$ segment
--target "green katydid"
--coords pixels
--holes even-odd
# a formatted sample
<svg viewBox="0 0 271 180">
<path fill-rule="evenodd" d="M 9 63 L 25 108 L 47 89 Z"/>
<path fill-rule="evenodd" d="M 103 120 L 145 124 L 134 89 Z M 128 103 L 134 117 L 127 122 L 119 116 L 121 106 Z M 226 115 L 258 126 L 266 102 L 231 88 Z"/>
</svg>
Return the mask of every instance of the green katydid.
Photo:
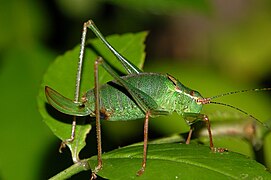
<svg viewBox="0 0 271 180">
<path fill-rule="evenodd" d="M 91 177 L 95 178 L 95 174 L 102 168 L 102 158 L 101 135 L 100 119 L 104 119 L 109 121 L 132 120 L 141 118 L 145 118 L 144 125 L 144 141 L 142 166 L 136 174 L 141 175 L 145 171 L 147 156 L 148 130 L 148 126 L 149 118 L 161 115 L 167 115 L 175 111 L 184 118 L 191 127 L 187 138 L 186 143 L 189 144 L 192 132 L 192 124 L 198 120 L 205 121 L 207 126 L 210 142 L 210 149 L 213 151 L 224 151 L 223 147 L 219 149 L 214 148 L 209 119 L 207 115 L 201 113 L 203 105 L 212 103 L 227 106 L 235 109 L 244 113 L 258 121 L 256 118 L 240 109 L 227 104 L 212 101 L 212 99 L 232 94 L 250 91 L 258 91 L 271 90 L 271 88 L 267 88 L 244 90 L 227 93 L 207 98 L 203 98 L 200 93 L 185 86 L 176 79 L 170 75 L 157 73 L 143 72 L 125 58 L 112 47 L 103 36 L 91 19 L 84 24 L 82 36 L 76 81 L 75 97 L 74 101 L 63 96 L 49 87 L 45 86 L 45 92 L 48 102 L 56 109 L 63 113 L 75 116 L 87 116 L 96 117 L 96 125 L 98 148 L 98 164 Z M 111 67 L 109 64 L 100 57 L 96 59 L 94 67 L 94 73 L 95 85 L 94 89 L 87 91 L 79 102 L 79 93 L 82 68 L 86 35 L 89 27 L 99 39 L 104 43 L 122 64 L 129 75 L 120 77 Z M 103 85 L 99 87 L 98 80 L 98 66 L 101 65 L 115 80 Z M 74 139 L 76 122 L 76 118 L 73 120 L 71 138 L 62 143 L 62 147 Z"/>
</svg>

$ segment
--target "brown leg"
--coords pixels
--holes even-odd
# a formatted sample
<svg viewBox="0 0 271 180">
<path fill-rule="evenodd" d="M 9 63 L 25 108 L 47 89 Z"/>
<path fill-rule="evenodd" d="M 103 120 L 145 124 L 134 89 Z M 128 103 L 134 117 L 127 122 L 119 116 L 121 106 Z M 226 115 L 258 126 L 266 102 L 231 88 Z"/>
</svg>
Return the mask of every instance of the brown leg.
<svg viewBox="0 0 271 180">
<path fill-rule="evenodd" d="M 205 121 L 207 128 L 209 136 L 210 146 L 210 148 L 213 152 L 215 149 L 214 148 L 212 136 L 211 129 L 211 127 L 209 119 L 207 115 L 203 115 L 202 119 Z"/>
<path fill-rule="evenodd" d="M 98 150 L 97 154 L 97 158 L 98 164 L 93 171 L 91 177 L 91 179 L 96 179 L 96 174 L 101 168 L 102 170 L 102 154 L 101 137 L 101 133 L 100 116 L 100 105 L 99 88 L 98 71 L 98 67 L 100 63 L 100 57 L 98 57 L 95 62 L 94 67 L 94 79 L 95 85 L 94 89 L 95 101 L 95 109 L 96 123 L 96 127 L 97 145 L 97 150 Z"/>
<path fill-rule="evenodd" d="M 71 136 L 70 138 L 65 140 L 61 142 L 61 144 L 59 148 L 59 152 L 62 153 L 62 149 L 65 148 L 67 143 L 69 143 L 73 142 L 73 141 L 75 138 L 76 121 L 76 116 L 73 116 L 72 128 L 71 132 Z M 75 163 L 79 161 L 79 159 L 77 160 L 73 160 L 74 162 Z"/>
<path fill-rule="evenodd" d="M 80 51 L 78 65 L 76 77 L 75 92 L 75 94 L 74 101 L 77 102 L 79 101 L 80 87 L 80 83 L 82 71 L 83 59 L 85 46 L 85 42 L 87 31 L 87 24 L 85 23 L 84 22 L 83 29 L 81 38 L 81 42 Z M 72 124 L 71 136 L 70 138 L 63 141 L 62 142 L 60 146 L 59 151 L 61 153 L 63 148 L 65 148 L 67 143 L 71 143 L 75 139 L 76 121 L 76 116 L 74 116 Z M 77 157 L 75 158 L 73 158 L 73 162 L 75 163 L 80 161 L 81 160 Z"/>
<path fill-rule="evenodd" d="M 192 136 L 193 128 L 191 126 L 190 128 L 187 139 L 186 140 L 186 144 L 190 144 L 191 136 Z"/>
<path fill-rule="evenodd" d="M 206 123 L 209 135 L 210 143 L 210 148 L 213 152 L 217 152 L 221 153 L 226 152 L 229 150 L 226 148 L 215 148 L 213 144 L 211 129 L 210 124 L 209 118 L 205 115 L 204 114 L 204 119 Z"/>
<path fill-rule="evenodd" d="M 147 152 L 148 135 L 148 125 L 150 113 L 148 110 L 146 113 L 144 125 L 144 141 L 143 156 L 142 165 L 141 169 L 137 172 L 137 176 L 139 176 L 143 174 L 145 170 L 146 166 Z"/>
<path fill-rule="evenodd" d="M 215 148 L 213 144 L 212 134 L 211 131 L 211 127 L 209 119 L 207 115 L 203 115 L 203 120 L 205 121 L 207 128 L 209 136 L 210 145 L 210 149 L 214 152 L 218 152 L 220 153 L 228 151 L 226 148 Z"/>
</svg>

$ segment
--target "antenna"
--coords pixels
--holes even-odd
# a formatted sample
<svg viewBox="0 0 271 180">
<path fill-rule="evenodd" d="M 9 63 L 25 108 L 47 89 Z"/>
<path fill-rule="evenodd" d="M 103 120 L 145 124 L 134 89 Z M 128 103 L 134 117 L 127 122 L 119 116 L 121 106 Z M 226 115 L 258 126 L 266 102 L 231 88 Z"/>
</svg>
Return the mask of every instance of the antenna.
<svg viewBox="0 0 271 180">
<path fill-rule="evenodd" d="M 270 91 L 271 89 L 271 88 L 257 88 L 253 89 L 249 89 L 245 90 L 234 91 L 218 95 L 214 96 L 213 96 L 207 99 L 213 99 L 221 97 L 230 95 L 235 94 L 247 92 L 252 91 Z"/>
<path fill-rule="evenodd" d="M 252 115 L 241 109 L 231 105 L 219 102 L 209 101 L 209 104 L 216 104 L 226 106 L 234 109 L 239 111 L 240 112 L 241 112 L 252 118 L 264 126 L 268 128 L 268 126 L 264 123 L 262 122 L 258 119 Z"/>
<path fill-rule="evenodd" d="M 251 89 L 235 91 L 230 92 L 214 96 L 208 98 L 198 99 L 198 102 L 201 102 L 203 104 L 217 104 L 225 106 L 238 110 L 240 112 L 241 112 L 254 119 L 265 127 L 268 128 L 270 127 L 266 124 L 262 122 L 252 115 L 241 109 L 231 105 L 223 103 L 211 101 L 213 99 L 225 96 L 241 93 L 253 91 L 270 91 L 271 89 L 271 88 L 254 88 L 256 89 Z"/>
</svg>

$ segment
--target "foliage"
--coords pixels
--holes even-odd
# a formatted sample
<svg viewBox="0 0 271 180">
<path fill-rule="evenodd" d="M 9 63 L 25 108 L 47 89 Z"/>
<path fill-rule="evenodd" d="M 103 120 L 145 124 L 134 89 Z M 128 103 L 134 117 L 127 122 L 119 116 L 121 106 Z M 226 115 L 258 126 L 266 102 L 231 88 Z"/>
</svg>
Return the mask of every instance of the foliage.
<svg viewBox="0 0 271 180">
<path fill-rule="evenodd" d="M 180 177 L 185 178 L 201 176 L 207 178 L 217 177 L 224 178 L 238 178 L 245 176 L 252 178 L 256 178 L 259 176 L 269 177 L 270 175 L 264 167 L 249 159 L 244 156 L 232 152 L 226 153 L 210 153 L 209 147 L 195 146 L 197 147 L 178 144 L 159 144 L 148 147 L 148 168 L 142 177 L 146 179 L 153 177 Z M 72 98 L 72 94 L 74 86 L 75 77 L 70 74 L 76 74 L 77 59 L 75 55 L 79 53 L 79 48 L 77 45 L 73 50 L 69 51 L 62 56 L 58 57 L 45 74 L 43 83 L 40 91 L 39 108 L 47 125 L 51 128 L 55 135 L 59 137 L 62 141 L 69 137 L 71 124 L 65 120 L 69 116 L 61 116 L 61 113 L 53 112 L 59 116 L 52 116 L 52 110 L 48 109 L 44 95 L 44 86 L 47 85 L 51 87 L 56 88 L 58 92 L 63 92 L 65 96 Z M 111 152 L 103 154 L 104 166 L 102 170 L 97 173 L 100 177 L 111 179 L 128 179 L 135 178 L 135 173 L 140 166 L 142 157 L 142 145 L 134 145 L 134 146 L 117 149 Z M 127 34 L 120 36 L 112 36 L 107 38 L 120 53 L 122 53 L 134 63 L 142 66 L 145 55 L 143 43 L 147 33 L 139 33 L 137 34 Z M 102 43 L 97 40 L 90 40 L 92 48 L 88 48 L 85 59 L 86 62 L 85 67 L 92 67 L 93 61 L 98 55 L 103 57 L 112 64 L 116 65 L 116 59 Z M 90 129 L 90 124 L 81 123 L 76 129 L 76 136 L 75 141 L 67 144 L 72 153 L 73 159 L 78 159 L 79 153 L 85 145 L 86 136 Z M 65 174 L 61 172 L 52 179 L 62 179 L 84 170 L 94 169 L 96 165 L 96 155 L 89 159 L 83 160 L 79 163 L 65 170 Z M 91 86 L 88 84 L 93 84 L 93 80 L 89 74 L 93 74 L 93 70 L 91 69 L 84 69 L 82 88 L 84 93 Z M 110 77 L 106 71 L 99 73 L 100 78 L 103 83 L 108 81 Z M 122 172 L 114 171 L 114 169 L 126 169 Z M 184 169 L 189 169 L 190 171 L 183 172 Z M 244 163 L 248 166 L 239 166 Z M 166 171 L 161 171 L 161 169 L 169 169 Z M 121 70 L 121 65 L 116 68 Z M 211 172 L 206 174 L 206 170 Z M 193 172 L 199 172 L 193 175 Z"/>
<path fill-rule="evenodd" d="M 266 171 L 265 167 L 255 161 L 237 153 L 232 152 L 216 153 L 211 153 L 209 148 L 201 145 L 189 145 L 174 143 L 169 144 L 149 144 L 148 151 L 148 162 L 146 171 L 139 179 L 152 179 L 156 178 L 163 179 L 196 179 L 200 176 L 203 179 L 217 178 L 224 179 L 238 179 L 242 178 L 255 179 L 266 179 L 270 178 L 270 173 Z M 142 159 L 142 145 L 134 145 L 125 147 L 103 154 L 103 169 L 97 174 L 107 179 L 132 179 L 136 178 L 136 173 L 139 169 Z M 82 167 L 78 170 L 78 164 L 76 164 L 65 170 L 65 174 L 61 173 L 51 179 L 61 179 L 70 177 L 74 173 L 84 170 Z M 87 160 L 92 168 L 97 164 L 97 157 L 95 156 Z"/>
<path fill-rule="evenodd" d="M 63 154 L 57 154 L 60 141 L 45 124 L 38 111 L 36 99 L 44 73 L 51 62 L 51 66 L 56 63 L 55 56 L 64 52 L 67 59 L 77 60 L 77 53 L 65 52 L 79 42 L 83 21 L 92 18 L 105 34 L 109 34 L 150 30 L 150 35 L 147 41 L 147 58 L 144 70 L 148 72 L 160 72 L 172 74 L 187 86 L 197 90 L 205 96 L 210 96 L 234 90 L 267 86 L 270 81 L 270 5 L 268 0 L 258 1 L 230 2 L 226 1 L 212 2 L 204 0 L 189 1 L 183 0 L 157 1 L 154 5 L 148 1 L 112 1 L 108 0 L 52 1 L 37 1 L 32 0 L 18 1 L 2 1 L 0 8 L 0 79 L 1 85 L 0 94 L 2 102 L 1 109 L 1 128 L 0 179 L 46 179 L 60 172 L 73 163 L 68 150 L 64 150 Z M 270 169 L 271 165 L 271 135 L 262 133 L 264 128 L 257 123 L 255 137 L 262 145 L 257 151 L 251 141 L 241 133 L 234 136 L 229 133 L 214 137 L 215 145 L 221 147 L 226 147 L 232 151 L 241 153 L 256 159 Z M 142 140 L 142 120 L 131 122 L 102 122 L 104 151 L 108 152 L 113 149 Z M 270 96 L 266 93 L 251 93 L 224 98 L 220 101 L 240 107 L 262 121 L 270 121 Z M 237 123 L 239 129 L 243 130 L 251 121 L 237 113 L 214 105 L 204 107 L 204 111 L 210 116 L 213 132 L 219 132 L 221 126 L 220 121 L 234 128 Z M 186 133 L 189 128 L 179 116 L 174 115 L 169 117 L 150 120 L 150 138 L 165 137 L 173 134 Z M 92 129 L 88 135 L 86 147 L 80 152 L 80 157 L 85 158 L 96 155 L 95 134 Z M 56 83 L 51 86 L 72 99 L 74 81 L 70 86 L 58 88 Z M 57 122 L 63 126 L 62 139 L 69 137 L 71 119 Z M 207 143 L 204 132 L 199 131 L 201 142 Z M 69 69 L 69 77 L 73 79 L 76 68 Z M 87 77 L 91 79 L 92 74 L 85 70 Z M 89 178 L 89 172 L 85 172 L 86 178 Z M 82 148 L 85 142 L 80 139 Z M 170 53 L 174 53 L 182 56 L 174 56 Z M 85 83 L 90 89 L 91 83 Z M 75 179 L 84 179 L 74 175 Z M 113 45 L 120 50 L 118 44 Z M 84 134 L 88 131 L 89 127 L 85 129 Z M 86 66 L 92 70 L 92 65 Z M 80 120 L 78 124 L 83 126 Z"/>
<path fill-rule="evenodd" d="M 40 111 L 47 125 L 51 128 L 55 135 L 63 141 L 69 138 L 71 130 L 71 125 L 72 117 L 66 116 L 61 116 L 61 113 L 56 112 L 50 108 L 50 105 L 46 102 L 44 87 L 47 86 L 54 88 L 59 92 L 63 93 L 63 95 L 72 99 L 73 94 L 75 87 L 75 78 L 74 74 L 76 74 L 79 50 L 79 45 L 72 50 L 63 55 L 58 57 L 54 63 L 50 66 L 44 77 L 44 79 L 40 89 L 38 102 Z M 128 34 L 121 36 L 112 36 L 107 39 L 119 50 L 119 52 L 124 54 L 127 58 L 134 59 L 134 63 L 142 67 L 145 55 L 143 42 L 146 36 L 145 32 L 135 34 Z M 82 93 L 86 92 L 89 88 L 93 88 L 94 82 L 94 74 L 93 67 L 94 61 L 99 55 L 112 64 L 117 64 L 115 58 L 112 53 L 101 44 L 101 42 L 97 40 L 91 40 L 87 45 L 91 45 L 93 50 L 87 48 L 82 77 L 81 91 Z M 72 156 L 74 160 L 78 159 L 79 153 L 85 145 L 85 138 L 91 128 L 90 123 L 82 123 L 83 119 L 79 119 L 79 124 L 76 129 L 76 138 L 74 142 L 67 144 L 72 153 Z M 99 80 L 104 83 L 112 79 L 109 74 L 102 70 L 99 74 Z M 118 68 L 120 69 L 121 65 L 119 63 Z M 97 53 L 94 53 L 93 48 Z"/>
</svg>

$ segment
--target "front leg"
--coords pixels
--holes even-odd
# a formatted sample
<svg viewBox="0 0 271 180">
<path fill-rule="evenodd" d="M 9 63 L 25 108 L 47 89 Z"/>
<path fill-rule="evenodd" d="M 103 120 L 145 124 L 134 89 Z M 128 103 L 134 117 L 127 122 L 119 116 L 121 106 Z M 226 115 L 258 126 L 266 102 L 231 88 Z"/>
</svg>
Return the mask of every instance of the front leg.
<svg viewBox="0 0 271 180">
<path fill-rule="evenodd" d="M 186 144 L 190 144 L 191 136 L 192 138 L 192 133 L 194 129 L 191 125 L 190 128 L 186 141 Z"/>
<path fill-rule="evenodd" d="M 223 152 L 228 150 L 224 148 L 215 148 L 213 143 L 213 139 L 211 129 L 211 125 L 208 116 L 204 114 L 190 113 L 185 113 L 184 116 L 184 118 L 189 125 L 190 125 L 190 129 L 186 142 L 187 145 L 188 143 L 189 145 L 192 134 L 193 129 L 192 125 L 198 121 L 202 121 L 205 122 L 207 129 L 209 137 L 209 143 L 210 149 L 214 152 Z"/>
<path fill-rule="evenodd" d="M 145 116 L 144 127 L 144 134 L 143 155 L 142 165 L 141 169 L 137 172 L 137 176 L 141 176 L 144 172 L 146 167 L 147 156 L 147 152 L 148 136 L 148 127 L 149 121 L 150 111 L 147 111 Z"/>
</svg>

